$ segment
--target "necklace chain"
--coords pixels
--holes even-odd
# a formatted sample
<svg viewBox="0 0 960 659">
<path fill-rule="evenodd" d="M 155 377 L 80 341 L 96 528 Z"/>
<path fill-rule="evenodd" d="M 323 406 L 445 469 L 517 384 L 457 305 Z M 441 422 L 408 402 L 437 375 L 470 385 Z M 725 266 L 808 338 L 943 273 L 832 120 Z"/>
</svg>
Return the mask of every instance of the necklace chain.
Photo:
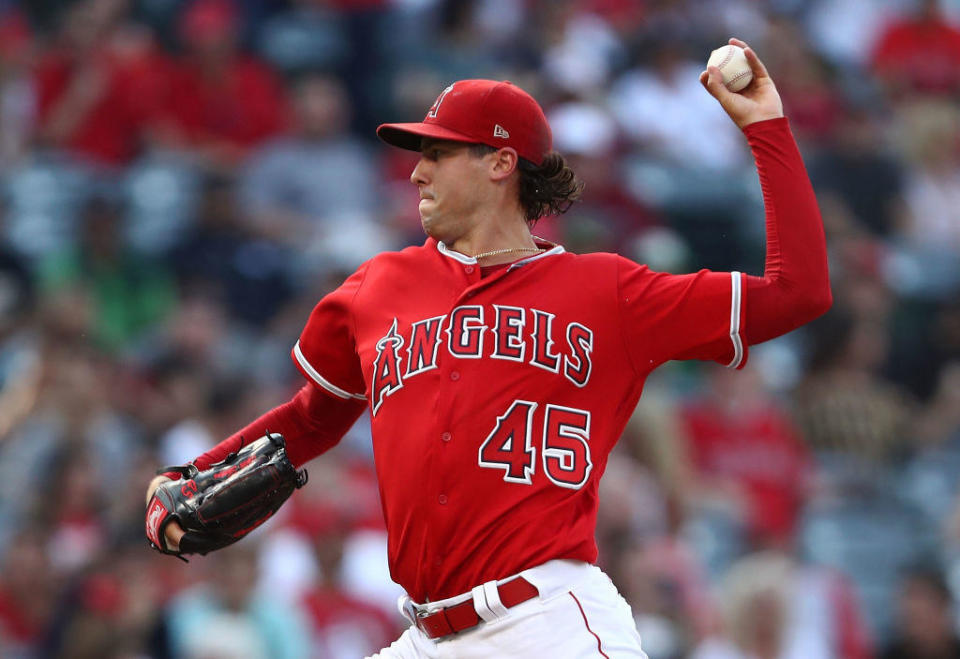
<svg viewBox="0 0 960 659">
<path fill-rule="evenodd" d="M 535 247 L 533 248 L 507 248 L 489 251 L 474 255 L 473 258 L 477 260 L 482 258 L 500 254 L 515 252 L 539 252 L 543 250 L 540 248 Z"/>
</svg>

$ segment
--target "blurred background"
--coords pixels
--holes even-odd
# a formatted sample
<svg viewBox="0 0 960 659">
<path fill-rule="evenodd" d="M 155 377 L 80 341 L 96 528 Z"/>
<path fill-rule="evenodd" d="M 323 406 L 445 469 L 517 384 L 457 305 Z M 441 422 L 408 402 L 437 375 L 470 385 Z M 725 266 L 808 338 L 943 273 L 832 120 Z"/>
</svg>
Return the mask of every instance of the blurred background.
<svg viewBox="0 0 960 659">
<path fill-rule="evenodd" d="M 835 305 L 826 316 L 800 331 L 754 349 L 744 373 L 700 363 L 672 363 L 654 374 L 604 476 L 598 530 L 602 565 L 629 601 L 651 659 L 957 657 L 960 556 L 960 0 L 0 0 L 0 656 L 7 658 L 357 658 L 387 645 L 405 626 L 394 608 L 399 589 L 389 578 L 366 419 L 333 452 L 310 464 L 311 482 L 271 522 L 234 548 L 186 564 L 150 551 L 143 536 L 143 491 L 157 466 L 188 461 L 295 391 L 302 383 L 288 356 L 313 304 L 369 255 L 423 241 L 414 188 L 407 179 L 417 156 L 378 144 L 373 129 L 382 121 L 418 121 L 449 81 L 472 76 L 513 80 L 542 101 L 561 150 L 588 185 L 582 201 L 563 217 L 542 219 L 534 231 L 575 251 L 612 250 L 665 271 L 686 272 L 703 267 L 763 272 L 763 211 L 756 174 L 743 137 L 696 79 L 710 51 L 734 34 L 753 44 L 776 80 L 817 192 L 828 236 Z"/>
</svg>

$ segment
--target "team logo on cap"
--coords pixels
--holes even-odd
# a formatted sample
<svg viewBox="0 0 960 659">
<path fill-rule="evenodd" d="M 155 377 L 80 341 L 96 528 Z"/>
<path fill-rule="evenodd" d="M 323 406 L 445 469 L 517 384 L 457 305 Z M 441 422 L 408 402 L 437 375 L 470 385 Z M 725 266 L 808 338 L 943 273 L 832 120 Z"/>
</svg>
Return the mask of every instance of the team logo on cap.
<svg viewBox="0 0 960 659">
<path fill-rule="evenodd" d="M 455 83 L 446 87 L 437 98 L 435 102 L 432 107 L 428 110 L 427 116 L 431 118 L 436 118 L 440 105 L 447 94 L 452 91 Z"/>
<path fill-rule="evenodd" d="M 496 124 L 493 132 L 493 136 L 497 138 L 509 139 L 510 135 L 508 131 L 498 124 Z"/>
</svg>

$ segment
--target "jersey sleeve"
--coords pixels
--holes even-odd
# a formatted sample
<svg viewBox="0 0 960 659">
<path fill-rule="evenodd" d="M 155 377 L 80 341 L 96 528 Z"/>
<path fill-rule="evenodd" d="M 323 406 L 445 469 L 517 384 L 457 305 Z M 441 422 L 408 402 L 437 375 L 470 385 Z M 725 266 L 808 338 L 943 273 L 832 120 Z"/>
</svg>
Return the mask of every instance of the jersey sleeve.
<svg viewBox="0 0 960 659">
<path fill-rule="evenodd" d="M 730 368 L 743 368 L 747 358 L 747 347 L 741 335 L 745 306 L 745 276 L 739 272 L 716 272 L 705 270 L 690 274 L 676 275 L 652 271 L 647 267 L 618 256 L 618 299 L 626 349 L 637 372 L 647 372 L 667 361 L 691 359 L 716 361 Z"/>
<path fill-rule="evenodd" d="M 305 377 L 335 396 L 344 399 L 365 400 L 365 385 L 356 346 L 354 301 L 362 285 L 367 267 L 365 263 L 338 288 L 324 297 L 314 308 L 298 341 L 292 349 L 292 357 L 296 366 Z"/>
</svg>

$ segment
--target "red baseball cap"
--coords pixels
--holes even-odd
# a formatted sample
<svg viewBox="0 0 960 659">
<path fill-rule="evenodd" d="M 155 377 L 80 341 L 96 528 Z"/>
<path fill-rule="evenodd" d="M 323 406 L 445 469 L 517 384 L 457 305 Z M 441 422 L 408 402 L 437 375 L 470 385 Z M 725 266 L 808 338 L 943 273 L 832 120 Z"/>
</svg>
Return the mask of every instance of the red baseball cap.
<svg viewBox="0 0 960 659">
<path fill-rule="evenodd" d="M 533 97 L 508 81 L 475 79 L 454 82 L 440 94 L 422 122 L 383 124 L 377 128 L 377 136 L 388 144 L 409 150 L 419 151 L 421 138 L 426 137 L 463 142 L 484 144 L 497 148 L 510 146 L 515 149 L 520 157 L 539 165 L 552 149 L 552 133 L 542 109 Z"/>
</svg>

